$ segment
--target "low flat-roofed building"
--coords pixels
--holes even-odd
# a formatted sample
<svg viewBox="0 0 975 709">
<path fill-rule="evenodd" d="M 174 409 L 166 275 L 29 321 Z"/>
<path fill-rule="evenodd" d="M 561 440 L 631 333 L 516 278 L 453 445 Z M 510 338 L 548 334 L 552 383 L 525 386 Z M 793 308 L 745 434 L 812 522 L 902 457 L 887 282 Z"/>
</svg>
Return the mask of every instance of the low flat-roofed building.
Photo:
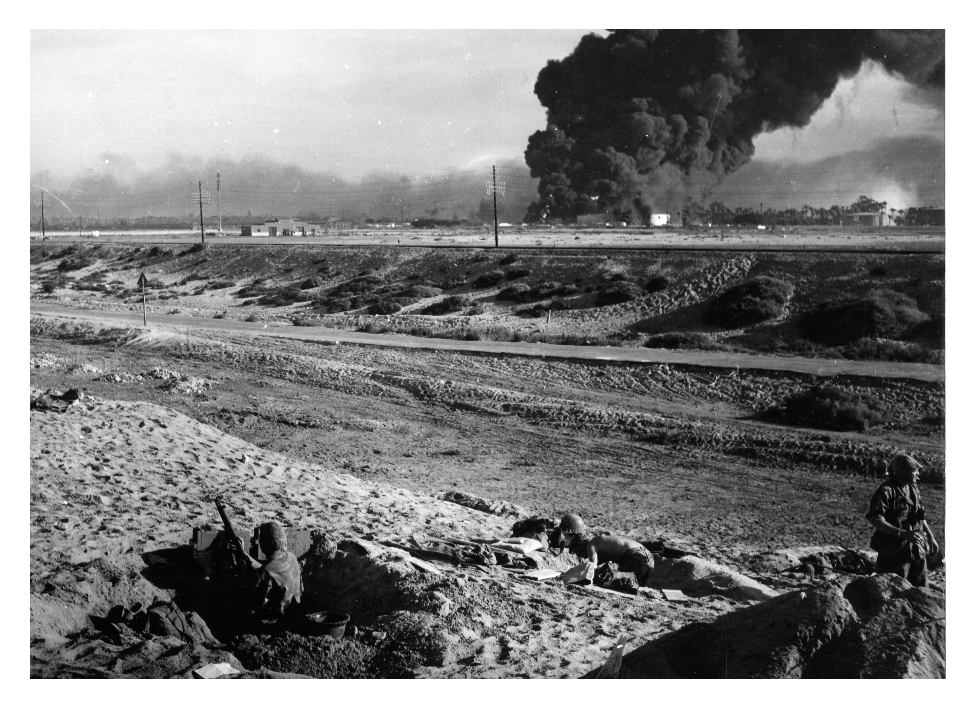
<svg viewBox="0 0 975 709">
<path fill-rule="evenodd" d="M 271 237 L 282 236 L 282 237 L 293 236 L 306 236 L 318 234 L 318 226 L 290 219 L 284 219 L 273 222 L 269 222 L 262 226 L 267 230 L 267 235 Z"/>
<path fill-rule="evenodd" d="M 847 213 L 842 215 L 842 226 L 867 226 L 871 227 L 884 226 L 887 224 L 887 215 L 883 212 L 859 212 L 855 213 Z"/>
</svg>

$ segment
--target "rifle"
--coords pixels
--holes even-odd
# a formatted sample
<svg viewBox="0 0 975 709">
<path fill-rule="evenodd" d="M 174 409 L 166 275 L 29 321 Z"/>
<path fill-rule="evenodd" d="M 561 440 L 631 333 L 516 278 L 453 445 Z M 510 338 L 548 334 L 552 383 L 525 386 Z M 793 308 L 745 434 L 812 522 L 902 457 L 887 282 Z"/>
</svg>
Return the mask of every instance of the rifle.
<svg viewBox="0 0 975 709">
<path fill-rule="evenodd" d="M 221 497 L 217 496 L 214 500 L 219 514 L 223 523 L 228 545 L 233 553 L 236 562 L 248 565 L 245 560 L 246 556 L 243 548 L 241 539 L 236 534 L 225 508 Z"/>
</svg>

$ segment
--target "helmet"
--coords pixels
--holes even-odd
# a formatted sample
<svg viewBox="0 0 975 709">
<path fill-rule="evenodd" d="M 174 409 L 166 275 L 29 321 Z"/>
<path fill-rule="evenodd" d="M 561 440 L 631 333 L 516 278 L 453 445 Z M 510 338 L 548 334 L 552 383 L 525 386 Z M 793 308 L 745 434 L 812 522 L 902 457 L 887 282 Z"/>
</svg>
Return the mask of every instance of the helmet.
<svg viewBox="0 0 975 709">
<path fill-rule="evenodd" d="M 562 519 L 560 523 L 559 528 L 564 531 L 569 531 L 578 533 L 585 532 L 586 527 L 581 517 L 575 514 L 567 514 Z"/>
<path fill-rule="evenodd" d="M 270 554 L 280 549 L 287 549 L 287 539 L 285 531 L 282 525 L 276 521 L 269 521 L 259 526 L 258 531 L 259 544 L 265 553 Z"/>
<path fill-rule="evenodd" d="M 893 459 L 890 468 L 892 474 L 895 475 L 905 472 L 919 470 L 923 467 L 912 457 L 905 454 L 898 454 Z"/>
</svg>

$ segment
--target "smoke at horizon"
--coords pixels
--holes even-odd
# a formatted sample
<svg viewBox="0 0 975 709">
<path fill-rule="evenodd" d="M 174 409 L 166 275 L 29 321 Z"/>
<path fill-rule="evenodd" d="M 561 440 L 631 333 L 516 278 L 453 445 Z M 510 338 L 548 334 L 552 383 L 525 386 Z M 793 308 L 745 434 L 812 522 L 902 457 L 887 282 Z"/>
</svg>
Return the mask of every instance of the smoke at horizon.
<svg viewBox="0 0 975 709">
<path fill-rule="evenodd" d="M 881 141 L 867 150 L 855 151 L 810 162 L 753 160 L 729 177 L 709 195 L 708 201 L 719 201 L 731 206 L 750 206 L 758 208 L 761 201 L 767 209 L 800 208 L 807 204 L 814 207 L 847 206 L 855 202 L 861 194 L 900 209 L 915 206 L 945 207 L 945 142 L 933 136 L 918 135 Z"/>
<path fill-rule="evenodd" d="M 42 170 L 31 175 L 31 219 L 38 219 L 40 212 L 38 192 L 42 189 L 57 198 L 45 197 L 45 213 L 48 219 L 84 217 L 103 221 L 151 216 L 190 217 L 198 219 L 198 184 L 212 201 L 204 206 L 205 218 L 217 214 L 216 171 L 221 173 L 220 210 L 223 215 L 269 217 L 328 218 L 386 218 L 396 222 L 418 218 L 459 219 L 483 217 L 490 168 L 459 170 L 420 176 L 375 172 L 355 182 L 330 173 L 315 171 L 257 156 L 234 160 L 171 154 L 161 167 L 143 171 L 124 154 L 102 154 L 99 168 L 69 177 Z M 537 181 L 529 176 L 527 167 L 518 160 L 507 160 L 497 165 L 505 179 L 505 195 L 498 200 L 499 220 L 520 222 L 529 203 L 535 198 Z"/>
</svg>

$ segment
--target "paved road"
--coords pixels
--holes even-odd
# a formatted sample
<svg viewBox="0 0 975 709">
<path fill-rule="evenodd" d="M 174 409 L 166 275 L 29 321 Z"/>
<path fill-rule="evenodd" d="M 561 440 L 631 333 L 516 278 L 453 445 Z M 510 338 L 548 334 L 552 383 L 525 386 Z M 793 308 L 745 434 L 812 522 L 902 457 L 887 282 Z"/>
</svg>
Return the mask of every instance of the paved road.
<svg viewBox="0 0 975 709">
<path fill-rule="evenodd" d="M 908 379 L 935 382 L 945 381 L 945 368 L 940 365 L 819 359 L 678 350 L 573 346 L 517 342 L 466 341 L 415 337 L 405 335 L 375 334 L 315 327 L 304 327 L 274 323 L 250 323 L 236 320 L 153 314 L 149 318 L 150 327 L 177 330 L 230 332 L 258 337 L 281 337 L 309 341 L 362 344 L 402 348 L 511 354 L 525 356 L 638 363 L 658 363 L 773 371 L 784 371 L 828 377 L 840 375 Z M 77 309 L 61 305 L 31 303 L 31 313 L 61 316 L 101 323 L 117 323 L 132 326 L 142 326 L 142 313 Z"/>
</svg>

